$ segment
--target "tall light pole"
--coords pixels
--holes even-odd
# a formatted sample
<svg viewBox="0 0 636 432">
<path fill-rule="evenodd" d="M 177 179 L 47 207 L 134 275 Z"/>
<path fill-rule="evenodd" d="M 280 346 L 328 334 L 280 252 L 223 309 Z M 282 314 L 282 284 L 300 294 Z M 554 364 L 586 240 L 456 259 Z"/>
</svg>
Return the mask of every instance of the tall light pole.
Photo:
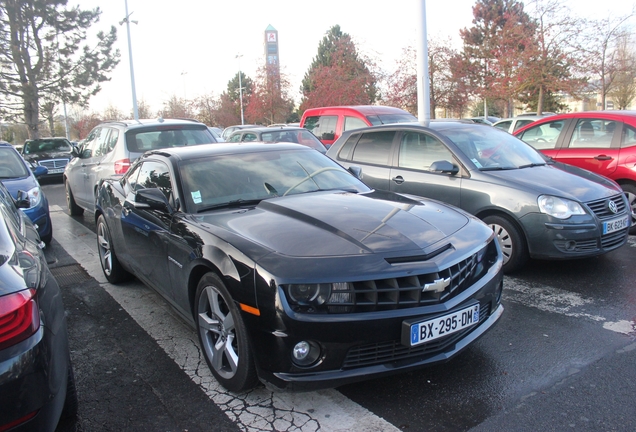
<svg viewBox="0 0 636 432">
<path fill-rule="evenodd" d="M 125 18 L 118 23 L 121 25 L 125 22 L 126 23 L 128 43 L 129 57 L 130 68 L 131 82 L 132 91 L 133 107 L 133 111 L 134 119 L 137 120 L 139 119 L 137 102 L 134 75 L 133 61 L 131 44 L 130 29 L 130 22 L 137 24 L 138 22 L 133 20 L 132 22 L 129 18 L 130 14 L 128 12 L 127 0 L 123 0 L 125 1 L 125 10 L 126 14 Z"/>
<path fill-rule="evenodd" d="M 418 103 L 418 120 L 421 122 L 429 122 L 431 117 L 430 108 L 430 89 L 428 59 L 427 26 L 426 25 L 426 0 L 419 0 L 419 23 L 417 35 L 418 39 L 417 44 L 417 73 L 418 83 L 417 87 Z"/>
<path fill-rule="evenodd" d="M 237 54 L 235 58 L 238 59 L 239 69 L 239 75 L 238 73 L 239 79 L 239 84 L 240 104 L 241 124 L 242 125 L 244 125 L 243 101 L 242 98 L 243 98 L 242 85 L 241 72 L 240 63 L 240 59 L 242 56 L 242 54 Z"/>
</svg>

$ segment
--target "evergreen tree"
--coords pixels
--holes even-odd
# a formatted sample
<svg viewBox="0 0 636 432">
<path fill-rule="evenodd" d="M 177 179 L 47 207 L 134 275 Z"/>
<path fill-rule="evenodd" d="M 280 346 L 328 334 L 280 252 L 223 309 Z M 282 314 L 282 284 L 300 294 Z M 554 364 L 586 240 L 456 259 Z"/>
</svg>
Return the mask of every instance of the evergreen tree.
<svg viewBox="0 0 636 432">
<path fill-rule="evenodd" d="M 21 118 L 27 125 L 30 138 L 39 138 L 40 111 L 44 103 L 56 101 L 86 105 L 90 97 L 100 91 L 100 83 L 109 79 L 108 75 L 119 62 L 119 51 L 112 48 L 116 39 L 116 30 L 113 25 L 108 33 L 101 32 L 97 34 L 98 43 L 93 47 L 79 45 L 86 39 L 88 29 L 98 21 L 101 11 L 97 8 L 93 10 L 80 10 L 78 6 L 67 9 L 67 0 L 0 0 L 0 92 L 5 98 L 4 115 L 11 118 Z"/>
</svg>

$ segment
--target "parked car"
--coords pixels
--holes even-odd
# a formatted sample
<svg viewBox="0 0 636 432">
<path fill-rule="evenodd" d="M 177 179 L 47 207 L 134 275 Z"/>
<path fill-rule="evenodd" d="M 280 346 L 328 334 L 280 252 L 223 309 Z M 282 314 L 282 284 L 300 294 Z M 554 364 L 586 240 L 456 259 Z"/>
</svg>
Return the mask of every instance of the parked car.
<svg viewBox="0 0 636 432">
<path fill-rule="evenodd" d="M 222 137 L 226 142 L 227 140 L 231 134 L 237 130 L 248 128 L 260 127 L 261 126 L 250 124 L 245 124 L 243 125 L 237 125 L 229 126 L 224 129 L 222 133 Z"/>
<path fill-rule="evenodd" d="M 224 142 L 225 140 L 222 136 L 223 129 L 216 127 L 208 127 L 208 129 L 212 135 L 213 135 L 217 142 Z"/>
<path fill-rule="evenodd" d="M 306 128 L 316 136 L 327 148 L 341 136 L 344 131 L 375 125 L 417 121 L 416 117 L 404 110 L 395 107 L 368 105 L 360 106 L 336 106 L 306 109 L 301 118 L 300 126 Z"/>
<path fill-rule="evenodd" d="M 254 128 L 237 130 L 231 134 L 227 141 L 230 142 L 250 142 L 257 141 L 269 143 L 282 142 L 296 143 L 304 145 L 314 149 L 324 154 L 327 150 L 323 144 L 310 132 L 307 129 L 298 127 L 270 127 Z"/>
<path fill-rule="evenodd" d="M 472 117 L 465 119 L 471 121 L 475 123 L 487 124 L 492 126 L 495 123 L 501 119 L 499 117 L 491 116 L 474 116 L 476 117 Z"/>
<path fill-rule="evenodd" d="M 252 388 L 259 378 L 272 388 L 303 389 L 323 388 L 409 370 L 451 358 L 493 326 L 504 310 L 500 302 L 503 285 L 502 256 L 491 229 L 466 213 L 441 202 L 371 190 L 355 177 L 321 153 L 297 144 L 256 144 L 247 143 L 178 148 L 146 153 L 121 180 L 105 179 L 99 189 L 96 218 L 100 260 L 107 280 L 116 284 L 133 274 L 163 295 L 184 319 L 196 328 L 204 356 L 217 381 L 232 392 Z"/>
<path fill-rule="evenodd" d="M 78 403 L 70 354 L 65 315 L 59 286 L 49 270 L 44 256 L 39 247 L 40 239 L 31 222 L 14 204 L 12 197 L 4 186 L 0 184 L 0 243 L 3 247 L 0 256 L 0 351 L 0 431 L 54 431 L 61 418 L 70 418 L 76 416 Z M 17 202 L 21 206 L 28 205 L 28 200 L 21 200 Z"/>
<path fill-rule="evenodd" d="M 589 257 L 613 250 L 625 244 L 631 218 L 627 201 L 619 186 L 615 182 L 587 171 L 550 162 L 537 151 L 513 136 L 496 128 L 463 122 L 431 121 L 429 128 L 419 124 L 390 125 L 347 132 L 328 150 L 327 155 L 345 167 L 359 166 L 362 170 L 364 183 L 374 188 L 434 198 L 455 205 L 480 218 L 495 231 L 504 256 L 504 271 L 510 273 L 522 267 L 529 257 L 543 259 L 563 259 Z"/>
<path fill-rule="evenodd" d="M 43 242 L 48 245 L 52 240 L 53 230 L 50 216 L 48 200 L 37 179 L 38 177 L 46 175 L 48 169 L 43 165 L 36 165 L 31 170 L 31 165 L 26 162 L 10 143 L 0 142 L 0 180 L 10 193 L 15 200 L 26 200 L 29 205 L 22 208 L 22 210 L 29 218 L 36 227 Z"/>
<path fill-rule="evenodd" d="M 631 233 L 636 235 L 636 170 L 634 169 L 636 160 L 636 111 L 591 111 L 556 115 L 542 119 L 515 132 L 516 136 L 554 160 L 579 167 L 596 173 L 616 181 L 626 194 L 631 211 L 632 223 Z"/>
<path fill-rule="evenodd" d="M 540 119 L 547 117 L 546 115 L 536 116 L 538 115 L 523 115 L 518 117 L 508 118 L 502 119 L 494 123 L 493 126 L 512 134 L 517 130 L 523 127 Z"/>
<path fill-rule="evenodd" d="M 73 147 L 68 139 L 61 137 L 54 137 L 50 138 L 32 139 L 26 141 L 22 149 L 22 156 L 26 161 L 35 166 L 39 165 L 47 168 L 47 173 L 41 177 L 45 178 L 52 177 L 61 178 L 65 168 L 72 157 L 72 151 Z"/>
<path fill-rule="evenodd" d="M 74 159 L 68 164 L 63 177 L 68 208 L 71 215 L 81 215 L 85 211 L 94 212 L 97 186 L 101 179 L 114 175 L 125 174 L 133 161 L 147 150 L 204 144 L 217 142 L 205 124 L 192 120 L 158 119 L 154 120 L 138 120 L 116 121 L 103 123 L 94 128 L 83 142 L 80 148 L 73 150 Z"/>
</svg>

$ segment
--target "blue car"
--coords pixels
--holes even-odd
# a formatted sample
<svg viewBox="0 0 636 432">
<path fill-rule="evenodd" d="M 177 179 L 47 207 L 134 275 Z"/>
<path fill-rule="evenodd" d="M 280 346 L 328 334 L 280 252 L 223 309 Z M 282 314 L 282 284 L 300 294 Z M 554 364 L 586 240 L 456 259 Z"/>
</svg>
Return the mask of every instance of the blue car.
<svg viewBox="0 0 636 432">
<path fill-rule="evenodd" d="M 31 207 L 22 209 L 22 210 L 30 219 L 36 227 L 42 241 L 47 245 L 51 242 L 53 233 L 48 201 L 36 178 L 47 173 L 47 168 L 42 166 L 37 166 L 33 170 L 11 144 L 4 142 L 0 142 L 0 180 L 15 199 L 28 199 Z M 27 196 L 18 196 L 19 191 L 23 191 Z"/>
</svg>

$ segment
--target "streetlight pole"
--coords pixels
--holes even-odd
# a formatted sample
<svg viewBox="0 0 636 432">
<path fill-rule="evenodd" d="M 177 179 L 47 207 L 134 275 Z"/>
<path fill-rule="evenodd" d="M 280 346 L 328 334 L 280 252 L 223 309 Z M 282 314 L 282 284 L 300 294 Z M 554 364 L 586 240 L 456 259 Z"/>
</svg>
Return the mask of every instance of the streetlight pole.
<svg viewBox="0 0 636 432">
<path fill-rule="evenodd" d="M 130 67 L 131 83 L 132 91 L 133 107 L 133 111 L 134 119 L 137 120 L 139 119 L 135 85 L 134 74 L 133 61 L 131 44 L 130 29 L 130 25 L 131 20 L 129 19 L 130 15 L 128 12 L 127 0 L 123 0 L 125 1 L 125 9 L 126 15 L 124 19 L 118 24 L 122 25 L 125 21 L 126 25 L 128 42 L 129 58 Z M 137 24 L 137 21 L 132 21 L 133 23 Z"/>
<path fill-rule="evenodd" d="M 239 63 L 239 84 L 240 104 L 241 124 L 242 125 L 244 125 L 243 101 L 242 82 L 241 76 L 240 59 L 242 56 L 241 54 L 237 54 L 235 58 L 237 58 Z"/>
</svg>

